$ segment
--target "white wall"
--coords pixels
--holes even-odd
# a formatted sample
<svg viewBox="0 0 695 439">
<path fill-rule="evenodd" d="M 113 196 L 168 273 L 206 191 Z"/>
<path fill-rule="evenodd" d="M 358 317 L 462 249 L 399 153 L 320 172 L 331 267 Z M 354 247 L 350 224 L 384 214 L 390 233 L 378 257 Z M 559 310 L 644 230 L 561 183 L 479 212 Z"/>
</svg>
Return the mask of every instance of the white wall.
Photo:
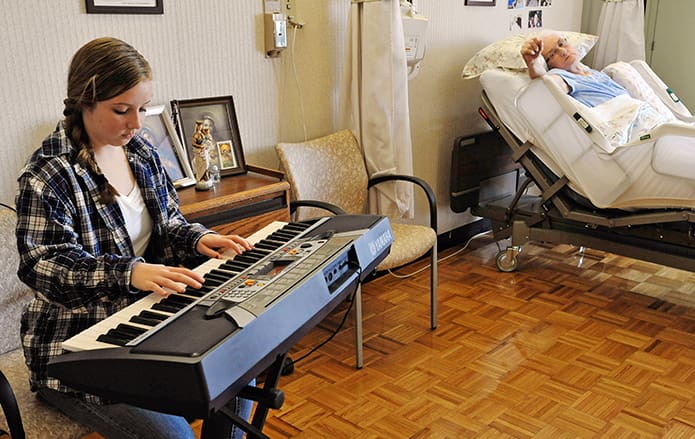
<svg viewBox="0 0 695 439">
<path fill-rule="evenodd" d="M 3 85 L 0 124 L 5 130 L 5 141 L 0 144 L 0 201 L 13 204 L 17 173 L 26 159 L 61 116 L 67 66 L 74 51 L 85 42 L 97 36 L 112 35 L 130 42 L 148 58 L 155 72 L 155 103 L 167 103 L 172 99 L 234 95 L 245 154 L 248 162 L 271 167 L 277 166 L 273 145 L 277 142 L 303 140 L 305 127 L 308 138 L 323 135 L 337 128 L 336 121 L 349 0 L 295 0 L 295 11 L 307 25 L 288 38 L 294 46 L 277 59 L 264 58 L 262 27 L 263 0 L 164 0 L 165 15 L 98 15 L 84 13 L 84 0 L 4 0 L 0 24 L 0 77 Z M 487 44 L 509 34 L 507 25 L 510 15 L 505 0 L 498 0 L 495 7 L 464 6 L 464 0 L 418 0 L 417 4 L 421 13 L 429 17 L 428 48 L 419 76 L 410 82 L 410 103 L 415 173 L 430 182 L 439 198 L 440 234 L 473 220 L 468 214 L 454 214 L 449 208 L 449 173 L 451 148 L 456 137 L 487 130 L 477 115 L 480 88 L 477 81 L 463 81 L 460 72 L 467 59 Z M 544 9 L 544 25 L 558 29 L 580 30 L 582 0 L 553 0 L 553 6 Z M 418 202 L 418 216 L 424 215 Z"/>
<path fill-rule="evenodd" d="M 489 130 L 476 111 L 480 105 L 480 86 L 478 80 L 463 80 L 460 76 L 463 67 L 468 59 L 486 45 L 511 34 L 508 24 L 512 14 L 517 13 L 527 15 L 529 8 L 508 11 L 506 0 L 497 0 L 495 7 L 464 6 L 464 0 L 418 0 L 418 10 L 430 19 L 428 30 L 428 48 L 420 73 L 410 84 L 410 109 L 414 151 L 415 174 L 424 177 L 435 187 L 439 208 L 439 232 L 448 231 L 472 220 L 468 213 L 454 214 L 449 207 L 449 187 L 451 150 L 456 136 L 475 134 Z M 581 23 L 582 4 L 580 0 L 553 0 L 551 7 L 543 8 L 544 25 L 556 29 L 578 31 Z"/>
</svg>

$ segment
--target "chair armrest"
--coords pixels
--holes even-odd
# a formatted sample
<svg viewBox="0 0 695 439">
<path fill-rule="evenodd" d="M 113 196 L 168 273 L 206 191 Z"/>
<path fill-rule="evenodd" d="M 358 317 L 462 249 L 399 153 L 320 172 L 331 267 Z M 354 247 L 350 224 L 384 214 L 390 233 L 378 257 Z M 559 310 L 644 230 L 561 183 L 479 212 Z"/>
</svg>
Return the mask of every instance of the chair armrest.
<svg viewBox="0 0 695 439">
<path fill-rule="evenodd" d="M 436 199 L 433 190 L 427 182 L 421 178 L 409 175 L 399 174 L 392 174 L 388 175 L 385 175 L 369 178 L 368 187 L 369 188 L 386 181 L 405 181 L 410 182 L 420 187 L 423 191 L 427 199 L 428 203 L 430 218 L 430 227 L 437 232 L 437 210 Z"/>
<path fill-rule="evenodd" d="M 10 434 L 13 439 L 24 439 L 25 434 L 19 408 L 14 393 L 9 382 L 6 378 L 4 374 L 0 371 L 0 401 L 8 426 L 10 430 Z"/>
<path fill-rule="evenodd" d="M 294 200 L 290 202 L 290 214 L 295 213 L 298 207 L 311 207 L 323 209 L 328 211 L 335 215 L 340 215 L 345 214 L 345 211 L 339 207 L 333 204 L 327 202 L 316 200 Z"/>
</svg>

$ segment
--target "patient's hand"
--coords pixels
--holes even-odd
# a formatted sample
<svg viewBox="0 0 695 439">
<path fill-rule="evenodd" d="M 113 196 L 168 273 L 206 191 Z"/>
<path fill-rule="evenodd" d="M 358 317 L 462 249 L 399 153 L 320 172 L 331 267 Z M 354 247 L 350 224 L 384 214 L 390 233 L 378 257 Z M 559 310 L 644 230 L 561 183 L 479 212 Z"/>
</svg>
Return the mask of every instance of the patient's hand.
<svg viewBox="0 0 695 439">
<path fill-rule="evenodd" d="M 534 37 L 524 42 L 521 48 L 520 52 L 523 58 L 527 65 L 531 63 L 542 53 L 543 42 L 540 38 Z"/>
<path fill-rule="evenodd" d="M 528 68 L 528 73 L 532 80 L 547 73 L 544 60 L 541 56 L 543 47 L 543 41 L 536 37 L 534 37 L 524 42 L 521 48 L 520 53 Z"/>
</svg>

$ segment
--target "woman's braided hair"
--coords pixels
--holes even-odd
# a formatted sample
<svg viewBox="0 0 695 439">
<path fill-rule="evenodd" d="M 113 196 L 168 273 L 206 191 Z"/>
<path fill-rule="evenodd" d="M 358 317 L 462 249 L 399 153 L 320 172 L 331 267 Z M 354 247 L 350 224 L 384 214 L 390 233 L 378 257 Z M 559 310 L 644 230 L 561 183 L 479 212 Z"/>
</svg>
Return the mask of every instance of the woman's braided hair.
<svg viewBox="0 0 695 439">
<path fill-rule="evenodd" d="M 151 80 L 152 74 L 149 63 L 134 47 L 116 38 L 104 37 L 89 41 L 77 51 L 72 59 L 68 74 L 67 97 L 64 101 L 64 122 L 67 135 L 77 148 L 77 163 L 92 171 L 100 190 L 100 201 L 106 203 L 114 202 L 117 192 L 106 178 L 96 162 L 92 146 L 84 125 L 83 114 L 84 109 L 93 109 L 98 102 L 108 100 L 125 92 L 144 80 Z"/>
</svg>

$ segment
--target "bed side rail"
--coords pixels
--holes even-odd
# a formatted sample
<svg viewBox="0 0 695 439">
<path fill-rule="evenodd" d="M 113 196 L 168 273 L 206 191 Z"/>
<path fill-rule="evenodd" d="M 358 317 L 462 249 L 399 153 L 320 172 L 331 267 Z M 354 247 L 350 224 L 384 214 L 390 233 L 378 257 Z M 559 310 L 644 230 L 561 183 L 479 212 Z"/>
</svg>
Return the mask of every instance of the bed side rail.
<svg viewBox="0 0 695 439">
<path fill-rule="evenodd" d="M 644 79 L 648 86 L 652 88 L 657 96 L 677 118 L 687 122 L 693 122 L 695 119 L 685 104 L 680 99 L 676 93 L 655 73 L 647 63 L 641 60 L 634 60 L 629 63 L 640 75 Z"/>
</svg>

